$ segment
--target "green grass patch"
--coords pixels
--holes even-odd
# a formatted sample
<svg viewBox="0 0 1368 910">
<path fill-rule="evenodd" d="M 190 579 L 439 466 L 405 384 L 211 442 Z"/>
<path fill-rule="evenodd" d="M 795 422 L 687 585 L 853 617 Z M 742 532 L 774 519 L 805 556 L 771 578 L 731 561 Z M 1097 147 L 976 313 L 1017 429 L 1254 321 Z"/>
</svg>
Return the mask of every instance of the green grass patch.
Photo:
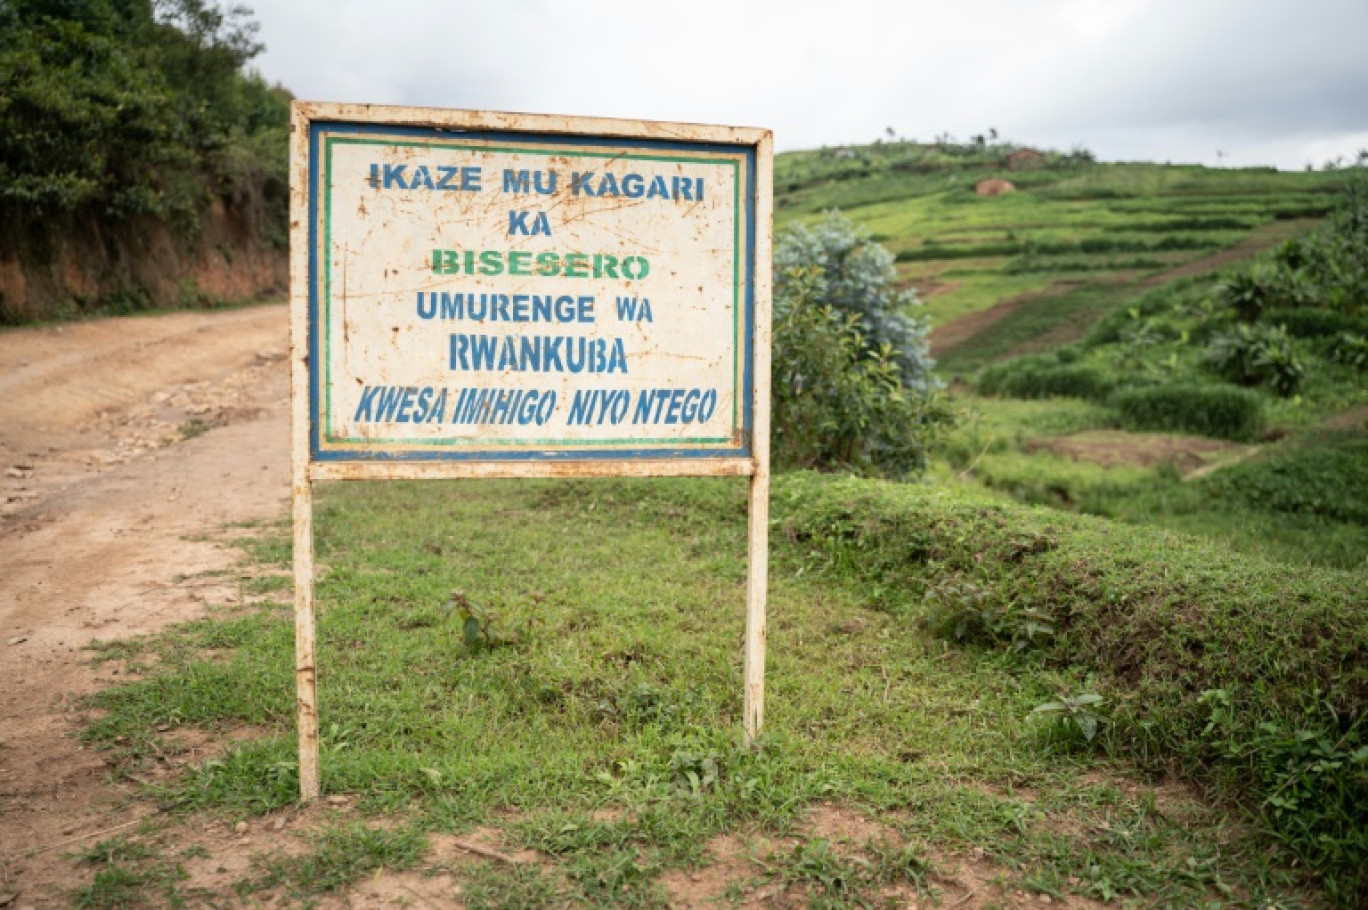
<svg viewBox="0 0 1368 910">
<path fill-rule="evenodd" d="M 70 892 L 71 905 L 78 910 L 124 910 L 153 905 L 184 906 L 190 895 L 181 887 L 187 876 L 181 864 L 163 855 L 165 844 L 153 840 L 135 839 L 122 835 L 99 842 L 73 855 L 78 867 L 92 875 L 91 881 Z"/>
<path fill-rule="evenodd" d="M 1091 413 L 1083 402 L 1059 398 L 1048 402 L 995 402 L 990 406 L 1008 416 L 1020 409 L 1017 419 L 995 416 L 962 427 L 938 448 L 940 481 L 977 484 L 1023 503 L 1106 517 L 1129 524 L 1167 529 L 1206 538 L 1238 552 L 1295 566 L 1368 569 L 1368 528 L 1362 518 L 1362 435 L 1322 432 L 1290 438 L 1262 454 L 1236 453 L 1234 462 L 1186 481 L 1171 462 L 1148 467 L 1120 464 L 1112 467 L 1056 456 L 1038 444 L 1048 437 L 1071 432 L 1070 419 L 1084 420 Z M 1212 453 L 1216 463 L 1233 455 Z M 1109 413 L 1097 408 L 1103 426 Z"/>
<path fill-rule="evenodd" d="M 330 826 L 317 836 L 313 851 L 300 856 L 269 856 L 260 860 L 260 873 L 239 883 L 237 889 L 242 896 L 269 890 L 280 890 L 294 900 L 337 891 L 378 870 L 401 871 L 418 865 L 428 849 L 422 832 L 410 827 L 377 828 L 358 823 Z"/>
<path fill-rule="evenodd" d="M 1368 526 L 1368 435 L 1323 432 L 1296 441 L 1294 445 L 1265 457 L 1231 466 L 1203 480 L 1204 487 L 1223 499 L 1266 511 L 1316 517 Z"/>
<path fill-rule="evenodd" d="M 474 868 L 467 876 L 462 888 L 461 898 L 469 910 L 550 910 L 567 906 L 572 901 L 563 887 L 555 878 L 536 866 L 481 865 Z"/>
<path fill-rule="evenodd" d="M 1226 384 L 1188 382 L 1123 389 L 1111 397 L 1110 403 L 1117 412 L 1121 423 L 1127 429 L 1185 432 L 1225 439 L 1246 440 L 1256 437 L 1265 427 L 1263 398 L 1253 391 Z"/>
<path fill-rule="evenodd" d="M 1238 671 L 1199 659 L 1176 663 L 1147 623 L 1177 620 L 1189 604 L 1211 655 L 1232 631 L 1212 619 L 1233 599 L 1260 609 L 1275 575 L 1192 543 L 986 500 L 961 491 L 800 475 L 778 477 L 773 494 L 774 544 L 766 737 L 755 751 L 739 744 L 745 533 L 745 484 L 704 480 L 350 484 L 321 491 L 317 521 L 320 561 L 331 568 L 318 584 L 323 789 L 358 793 L 365 811 L 403 813 L 396 838 L 495 823 L 510 842 L 551 856 L 547 877 L 491 871 L 471 877 L 481 906 L 548 903 L 590 906 L 661 906 L 663 871 L 708 862 L 708 840 L 730 832 L 801 833 L 806 810 L 819 801 L 858 807 L 903 826 L 931 801 L 946 799 L 937 832 L 907 829 L 912 852 L 885 857 L 811 845 L 772 860 L 797 894 L 875 894 L 896 875 L 920 874 L 911 860 L 956 843 L 946 831 L 979 833 L 1010 881 L 1035 874 L 1019 856 L 1056 856 L 1055 869 L 1083 856 L 1106 874 L 1030 880 L 1057 893 L 1173 893 L 1177 903 L 1207 894 L 1213 877 L 1291 906 L 1305 893 L 1297 875 L 1249 831 L 1214 813 L 1183 828 L 1159 826 L 1138 846 L 1082 825 L 1077 836 L 1060 835 L 1056 817 L 986 808 L 963 795 L 1024 785 L 1046 794 L 1076 789 L 1079 775 L 1106 772 L 1108 752 L 1225 782 L 1223 765 L 1200 747 L 1204 708 L 1191 704 L 1194 686 L 1226 687 L 1254 710 L 1283 710 L 1289 680 L 1325 679 L 1327 697 L 1340 698 L 1357 683 L 1312 673 L 1354 634 L 1347 629 L 1273 673 L 1257 662 Z M 150 645 L 163 655 L 147 677 L 108 691 L 88 736 L 107 745 L 141 727 L 170 738 L 181 725 L 256 725 L 263 734 L 194 769 L 163 795 L 184 806 L 256 814 L 295 800 L 289 615 L 270 607 L 249 615 L 191 624 Z M 926 593 L 956 579 L 1047 615 L 1058 631 L 1019 651 L 952 644 L 929 628 Z M 253 882 L 306 891 L 397 863 L 358 828 L 323 844 L 307 862 L 262 868 Z M 1092 743 L 1031 713 L 1042 702 L 1090 690 L 1107 698 L 1101 730 Z M 1316 575 L 1297 589 L 1318 592 L 1286 620 L 1290 635 L 1348 595 L 1348 578 Z M 478 606 L 499 644 L 468 645 L 451 598 L 454 589 Z M 1200 879 L 1120 878 L 1107 870 L 1188 862 L 1212 869 Z M 1122 665 L 1116 652 L 1121 640 L 1156 642 L 1153 661 Z M 1261 671 L 1270 693 L 1253 696 L 1242 681 Z M 1135 812 L 1141 798 L 1121 795 L 1114 811 Z M 402 841 L 404 863 L 420 852 L 416 839 Z M 1091 808 L 1062 807 L 1067 818 L 1091 818 Z"/>
<path fill-rule="evenodd" d="M 1138 285 L 1132 280 L 1093 281 L 1032 297 L 1021 302 L 1001 319 L 940 356 L 937 367 L 943 374 L 962 374 L 972 372 L 1063 327 L 1068 327 L 1069 340 L 1083 335 L 1087 328 L 1132 293 Z"/>
<path fill-rule="evenodd" d="M 1368 616 L 1354 606 L 1362 600 L 1363 574 L 1305 570 L 1290 579 L 1284 568 L 1163 534 L 1121 532 L 1116 524 L 1089 525 L 1056 513 L 1054 519 L 942 501 L 915 490 L 845 483 L 817 486 L 791 533 L 821 539 L 874 585 L 917 576 L 916 563 L 927 563 L 985 589 L 988 601 L 1033 610 L 1049 619 L 1055 651 L 1071 664 L 1094 667 L 1116 687 L 1105 730 L 1128 755 L 1182 768 L 1232 797 L 1248 800 L 1290 847 L 1325 873 L 1328 887 L 1341 903 L 1352 904 L 1368 887 L 1362 872 L 1368 826 L 1362 807 L 1368 804 L 1368 739 L 1359 727 L 1368 693 Z"/>
</svg>

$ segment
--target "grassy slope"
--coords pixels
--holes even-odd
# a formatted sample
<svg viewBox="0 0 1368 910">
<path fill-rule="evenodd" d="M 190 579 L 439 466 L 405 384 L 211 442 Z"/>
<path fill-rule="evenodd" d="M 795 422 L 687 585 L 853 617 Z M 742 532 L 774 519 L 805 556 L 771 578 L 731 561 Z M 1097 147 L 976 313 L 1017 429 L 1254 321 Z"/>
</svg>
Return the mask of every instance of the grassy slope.
<svg viewBox="0 0 1368 910">
<path fill-rule="evenodd" d="M 1098 405 L 1076 399 L 1017 401 L 961 396 L 967 419 L 937 445 L 935 475 L 939 482 L 985 486 L 1020 502 L 1107 517 L 1130 524 L 1179 531 L 1217 541 L 1243 552 L 1297 566 L 1322 566 L 1362 570 L 1368 567 L 1368 524 L 1360 512 L 1368 479 L 1362 475 L 1368 427 L 1319 428 L 1324 415 L 1307 415 L 1308 408 L 1275 417 L 1290 435 L 1268 444 L 1204 446 L 1209 441 L 1162 434 L 1127 434 L 1115 429 L 1114 414 Z M 1116 452 L 1107 466 L 1089 461 L 1105 452 Z M 1234 490 L 1247 487 L 1263 495 L 1238 495 Z M 1060 454 L 1054 448 L 1059 441 L 1073 443 Z"/>
<path fill-rule="evenodd" d="M 836 158 L 834 150 L 780 154 L 775 164 L 779 225 L 835 208 L 871 230 L 898 257 L 900 277 L 922 290 L 933 329 L 1020 295 L 1030 295 L 1010 316 L 939 355 L 945 373 L 966 372 L 1055 332 L 1054 343 L 1082 334 L 1091 322 L 1143 288 L 1164 280 L 1169 274 L 1233 247 L 1246 254 L 1287 234 L 1278 224 L 1323 216 L 1341 179 L 1336 174 L 1282 173 L 1266 169 L 1229 170 L 1142 164 L 1092 164 L 1061 160 L 1036 171 L 1008 172 L 995 151 L 938 154 L 935 147 L 895 143 L 854 150 L 858 158 Z M 1019 191 L 990 199 L 973 194 L 974 184 L 989 176 L 1008 177 Z"/>
</svg>

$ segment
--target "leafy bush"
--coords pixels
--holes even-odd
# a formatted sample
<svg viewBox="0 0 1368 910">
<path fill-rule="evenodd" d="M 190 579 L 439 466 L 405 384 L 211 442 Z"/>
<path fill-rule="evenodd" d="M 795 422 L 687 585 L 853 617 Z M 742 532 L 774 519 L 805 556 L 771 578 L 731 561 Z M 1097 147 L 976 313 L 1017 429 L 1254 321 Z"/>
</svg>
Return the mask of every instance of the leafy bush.
<svg viewBox="0 0 1368 910">
<path fill-rule="evenodd" d="M 822 302 L 820 274 L 815 267 L 788 273 L 782 294 L 776 298 L 773 336 L 772 427 L 773 455 L 777 466 L 851 470 L 900 476 L 923 469 L 928 442 L 939 427 L 950 419 L 930 388 L 906 388 L 899 367 L 889 346 L 871 349 L 861 330 L 859 317 Z"/>
<path fill-rule="evenodd" d="M 1324 227 L 1301 240 L 1295 252 L 1286 252 L 1282 258 L 1289 263 L 1287 270 L 1299 276 L 1308 288 L 1307 295 L 1316 305 L 1348 314 L 1360 314 L 1368 310 L 1368 178 L 1356 175 L 1347 184 L 1341 202 Z"/>
<path fill-rule="evenodd" d="M 1289 335 L 1295 338 L 1330 338 L 1342 332 L 1368 333 L 1368 321 L 1333 310 L 1318 308 L 1275 308 L 1266 312 L 1261 319 L 1268 324 L 1284 328 Z"/>
<path fill-rule="evenodd" d="M 257 27 L 245 6 L 220 7 L 211 0 L 89 0 L 79 3 L 0 3 L 0 242 L 12 246 L 52 219 L 82 212 L 107 222 L 142 216 L 173 220 L 192 232 L 213 194 L 229 198 L 242 191 L 244 178 L 273 184 L 264 193 L 267 211 L 282 238 L 287 214 L 288 92 L 243 69 L 263 47 L 256 41 Z"/>
<path fill-rule="evenodd" d="M 1110 402 L 1126 429 L 1188 432 L 1220 438 L 1249 439 L 1259 434 L 1264 426 L 1263 402 L 1256 392 L 1220 384 L 1178 383 L 1120 390 L 1111 397 Z"/>
<path fill-rule="evenodd" d="M 1298 389 L 1305 375 L 1305 367 L 1294 349 L 1287 331 L 1280 326 L 1250 325 L 1242 323 L 1212 337 L 1204 358 L 1205 364 L 1219 375 L 1245 386 L 1266 385 L 1286 398 Z"/>
<path fill-rule="evenodd" d="M 1346 333 L 1341 334 L 1333 343 L 1331 349 L 1331 356 L 1335 361 L 1355 368 L 1361 371 L 1368 370 L 1368 338 L 1361 334 Z"/>
<path fill-rule="evenodd" d="M 815 226 L 794 225 L 778 236 L 774 254 L 774 287 L 776 299 L 794 296 L 796 281 L 811 284 L 800 292 L 821 305 L 856 316 L 865 351 L 890 359 L 897 367 L 902 384 L 911 391 L 926 392 L 938 386 L 932 372 L 934 364 L 927 351 L 925 322 L 905 312 L 918 304 L 913 292 L 895 287 L 894 257 L 839 213 L 833 212 Z M 814 278 L 809 270 L 814 267 L 820 270 Z"/>
<path fill-rule="evenodd" d="M 1226 283 L 1224 297 L 1243 321 L 1251 322 L 1269 315 L 1265 312 L 1272 308 L 1303 310 L 1312 308 L 1354 316 L 1368 307 L 1368 181 L 1358 175 L 1349 181 L 1338 206 L 1321 228 L 1305 236 L 1286 242 L 1274 253 L 1272 265 L 1234 276 Z"/>
<path fill-rule="evenodd" d="M 1061 396 L 1081 398 L 1094 401 L 1104 401 L 1116 385 L 1116 380 L 1111 374 L 1097 367 L 1072 363 L 1062 364 L 1051 357 L 1025 357 L 985 369 L 979 380 L 979 390 L 984 394 L 1002 397 L 1033 399 Z"/>
<path fill-rule="evenodd" d="M 1261 272 L 1236 273 L 1225 284 L 1222 289 L 1223 298 L 1235 312 L 1239 319 L 1248 323 L 1256 321 L 1272 300 L 1272 291 L 1266 276 Z"/>
<path fill-rule="evenodd" d="M 1203 478 L 1201 483 L 1220 496 L 1257 508 L 1286 513 L 1319 515 L 1331 519 L 1368 525 L 1368 438 L 1350 436 L 1341 438 L 1328 435 L 1319 438 L 1312 444 L 1264 458 L 1238 463 Z"/>
</svg>

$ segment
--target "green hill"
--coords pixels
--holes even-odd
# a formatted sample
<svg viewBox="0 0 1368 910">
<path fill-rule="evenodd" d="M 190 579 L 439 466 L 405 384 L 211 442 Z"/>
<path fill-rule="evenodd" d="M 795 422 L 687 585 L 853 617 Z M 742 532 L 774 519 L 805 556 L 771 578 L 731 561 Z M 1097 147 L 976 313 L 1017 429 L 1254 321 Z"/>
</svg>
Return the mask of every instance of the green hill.
<svg viewBox="0 0 1368 910">
<path fill-rule="evenodd" d="M 1016 170 L 1009 159 L 1016 147 L 985 145 L 930 145 L 898 142 L 859 147 L 780 154 L 775 163 L 777 226 L 837 209 L 870 232 L 897 256 L 900 277 L 917 288 L 932 323 L 932 347 L 946 375 L 972 371 L 997 358 L 1061 344 L 1081 336 L 1095 320 L 1130 297 L 1171 280 L 1218 269 L 1307 229 L 1330 210 L 1345 178 L 1336 172 L 1283 173 L 1272 169 L 1220 169 L 1140 163 L 1097 163 L 1088 154 L 1029 153 Z M 1007 179 L 1016 189 L 1001 196 L 978 196 L 975 185 L 991 178 Z"/>
<path fill-rule="evenodd" d="M 1197 534 L 1288 563 L 1360 568 L 1368 561 L 1368 503 L 1361 466 L 1368 414 L 1368 198 L 1350 172 L 1303 172 L 1095 162 L 1087 154 L 1021 153 L 1009 146 L 889 144 L 779 155 L 775 173 L 781 226 L 837 208 L 897 255 L 899 279 L 916 288 L 930 322 L 933 354 L 965 419 L 940 446 L 937 472 L 943 481 L 986 487 L 1019 501 Z M 1003 195 L 978 195 L 975 185 L 995 178 L 1015 185 Z"/>
</svg>

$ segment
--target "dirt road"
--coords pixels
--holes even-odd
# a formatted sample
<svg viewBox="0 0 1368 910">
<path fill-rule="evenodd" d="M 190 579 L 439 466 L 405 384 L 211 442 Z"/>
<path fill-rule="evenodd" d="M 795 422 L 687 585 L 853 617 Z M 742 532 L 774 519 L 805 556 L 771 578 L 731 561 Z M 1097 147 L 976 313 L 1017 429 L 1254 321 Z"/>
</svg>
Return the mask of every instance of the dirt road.
<svg viewBox="0 0 1368 910">
<path fill-rule="evenodd" d="M 197 313 L 111 320 L 0 333 L 0 904 L 13 908 L 66 906 L 68 889 L 79 883 L 67 854 L 99 839 L 97 832 L 135 819 L 151 807 L 131 800 L 133 784 L 110 781 L 104 756 L 81 748 L 70 704 L 108 679 L 82 648 L 93 640 L 139 635 L 200 614 L 206 601 L 223 602 L 237 593 L 208 579 L 186 581 L 187 576 L 228 565 L 236 554 L 213 538 L 227 523 L 282 516 L 288 499 L 288 313 L 282 304 L 223 313 Z"/>
</svg>

